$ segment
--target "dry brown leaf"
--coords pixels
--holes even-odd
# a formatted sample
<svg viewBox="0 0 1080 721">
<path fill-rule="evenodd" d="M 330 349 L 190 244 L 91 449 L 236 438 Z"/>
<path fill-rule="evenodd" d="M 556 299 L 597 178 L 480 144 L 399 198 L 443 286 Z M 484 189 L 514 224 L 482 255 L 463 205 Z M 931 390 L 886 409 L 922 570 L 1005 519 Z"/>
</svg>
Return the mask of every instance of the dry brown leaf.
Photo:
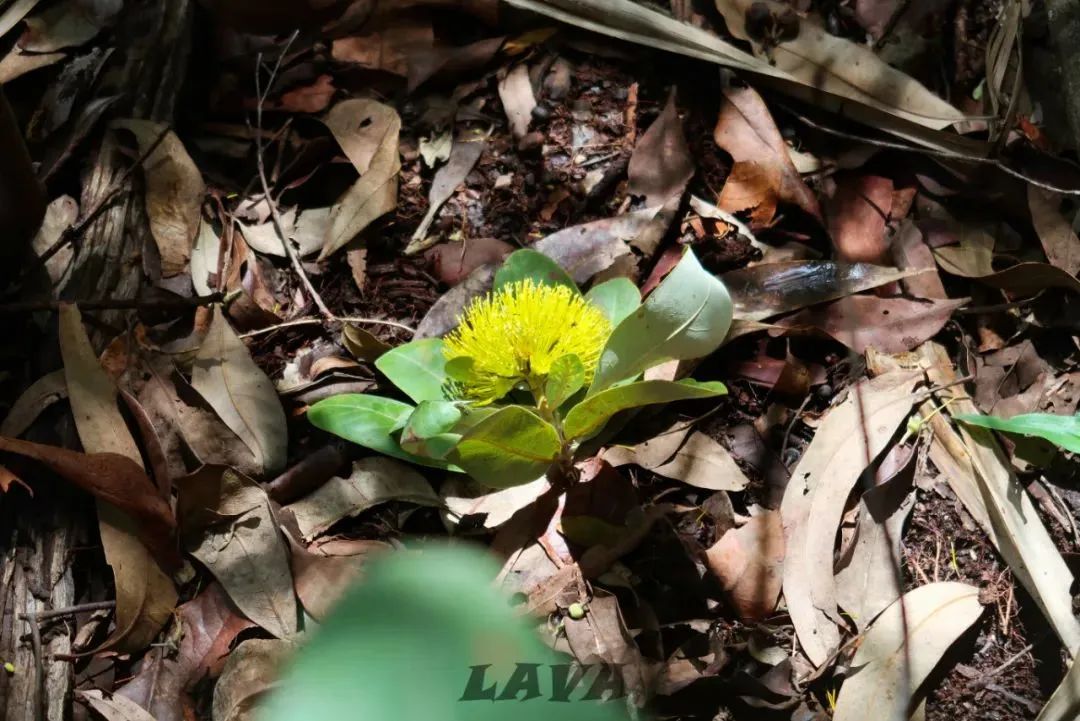
<svg viewBox="0 0 1080 721">
<path fill-rule="evenodd" d="M 281 668 L 294 651 L 294 644 L 280 639 L 251 639 L 242 643 L 232 652 L 214 689 L 212 705 L 212 721 L 255 721 L 257 707 L 263 696 L 273 688 L 280 675 Z"/>
<path fill-rule="evenodd" d="M 422 48 L 431 49 L 434 44 L 434 35 L 430 21 L 397 18 L 384 27 L 364 35 L 334 39 L 330 54 L 336 60 L 392 73 L 403 77 L 407 75 L 412 54 Z"/>
<path fill-rule="evenodd" d="M 1034 227 L 1050 263 L 1055 266 L 1074 276 L 1080 271 L 1080 241 L 1070 222 L 1061 214 L 1060 207 L 1061 196 L 1029 184 L 1028 189 L 1028 203 Z"/>
<path fill-rule="evenodd" d="M 272 475 L 284 468 L 287 454 L 287 426 L 285 414 L 272 382 L 254 362 L 242 340 L 235 333 L 223 316 L 220 306 L 215 306 L 210 327 L 196 357 L 192 373 L 192 386 L 207 402 L 230 429 L 239 436 L 258 460 L 263 474 Z"/>
<path fill-rule="evenodd" d="M 8 493 L 13 485 L 21 486 L 32 498 L 33 494 L 33 489 L 25 482 L 5 466 L 0 465 L 0 493 Z"/>
<path fill-rule="evenodd" d="M 863 295 L 853 295 L 826 304 L 805 310 L 776 322 L 778 326 L 795 329 L 804 328 L 818 329 L 861 354 L 870 348 L 887 353 L 898 353 L 912 350 L 935 335 L 949 320 L 956 309 L 968 303 L 970 299 L 914 301 L 902 298 L 885 298 Z"/>
<path fill-rule="evenodd" d="M 151 642 L 167 621 L 177 601 L 175 588 L 143 542 L 154 519 L 162 525 L 156 532 L 165 536 L 149 544 L 163 559 L 176 554 L 171 531 L 175 526 L 170 507 L 142 471 L 142 457 L 117 406 L 117 388 L 101 366 L 86 334 L 78 308 L 65 303 L 60 310 L 60 344 L 71 407 L 82 446 L 93 454 L 112 454 L 128 459 L 133 466 L 124 473 L 96 479 L 111 484 L 107 493 L 97 492 L 99 528 L 107 562 L 113 570 L 116 590 L 116 628 L 103 647 L 138 651 Z"/>
<path fill-rule="evenodd" d="M 736 161 L 726 179 L 717 202 L 720 210 L 729 213 L 737 213 L 748 211 L 751 229 L 758 230 L 769 227 L 775 218 L 781 198 L 779 194 L 783 182 L 782 171 L 776 164 L 764 163 L 753 161 Z"/>
<path fill-rule="evenodd" d="M 348 478 L 335 477 L 305 497 L 284 507 L 294 514 L 303 537 L 308 540 L 321 533 L 341 519 L 355 515 L 376 505 L 392 500 L 405 501 L 422 505 L 439 506 L 441 502 L 426 479 L 406 464 L 383 456 L 371 456 L 355 462 Z"/>
<path fill-rule="evenodd" d="M 327 74 L 320 74 L 311 83 L 294 88 L 282 94 L 277 100 L 267 103 L 266 107 L 290 112 L 314 114 L 324 111 L 328 106 L 336 91 L 332 76 Z"/>
<path fill-rule="evenodd" d="M 465 517 L 472 515 L 485 515 L 484 528 L 491 529 L 497 528 L 506 522 L 518 511 L 530 504 L 546 492 L 549 486 L 544 477 L 528 483 L 492 492 L 464 476 L 451 476 L 440 488 L 440 494 L 449 513 L 445 515 L 451 524 L 455 524 Z"/>
<path fill-rule="evenodd" d="M 644 196 L 646 206 L 661 206 L 675 195 L 681 195 L 695 172 L 695 166 L 689 150 L 676 104 L 676 97 L 673 89 L 663 110 L 637 143 L 630 158 L 627 172 L 628 178 L 627 193 L 637 196 Z"/>
<path fill-rule="evenodd" d="M 57 401 L 67 397 L 67 386 L 63 369 L 45 375 L 38 379 L 18 397 L 0 426 L 0 436 L 17 437 L 23 434 L 43 411 Z"/>
<path fill-rule="evenodd" d="M 840 639 L 833 567 L 835 538 L 846 500 L 862 472 L 886 446 L 899 426 L 910 413 L 915 400 L 914 389 L 923 376 L 917 372 L 897 371 L 856 383 L 850 388 L 848 397 L 828 413 L 792 474 L 781 505 L 787 549 L 783 583 L 784 596 L 803 650 L 815 666 L 820 666 L 839 645 Z"/>
<path fill-rule="evenodd" d="M 413 234 L 405 251 L 406 255 L 414 254 L 429 247 L 434 241 L 427 238 L 428 230 L 445 202 L 450 198 L 479 160 L 487 145 L 482 139 L 469 141 L 455 140 L 447 163 L 436 172 L 428 196 L 428 210 Z"/>
<path fill-rule="evenodd" d="M 54 53 L 25 53 L 16 45 L 0 61 L 0 85 L 6 84 L 30 72 L 57 63 L 68 55 L 62 52 Z"/>
<path fill-rule="evenodd" d="M 305 610 L 317 621 L 324 621 L 334 605 L 362 575 L 364 567 L 374 555 L 390 551 L 393 547 L 387 543 L 372 540 L 364 541 L 352 545 L 347 555 L 334 555 L 322 553 L 314 553 L 286 534 L 290 547 L 293 573 L 296 592 Z"/>
<path fill-rule="evenodd" d="M 498 93 L 509 122 L 510 128 L 514 137 L 520 139 L 527 133 L 532 119 L 532 112 L 537 104 L 534 96 L 527 66 L 523 63 L 515 66 L 498 82 Z"/>
<path fill-rule="evenodd" d="M 131 119 L 113 122 L 114 127 L 127 129 L 135 135 L 140 153 L 145 153 L 164 132 L 165 136 L 143 163 L 146 192 L 145 201 L 151 231 L 160 254 L 162 275 L 169 277 L 184 272 L 187 268 L 192 249 L 201 221 L 200 210 L 206 188 L 199 170 L 177 136 L 163 124 L 142 120 Z"/>
<path fill-rule="evenodd" d="M 425 255 L 433 264 L 434 274 L 441 281 L 449 286 L 455 286 L 477 267 L 488 263 L 499 264 L 516 247 L 499 239 L 488 237 L 471 238 L 458 243 L 442 243 L 429 250 Z"/>
<path fill-rule="evenodd" d="M 148 712 L 135 702 L 121 695 L 108 695 L 103 691 L 96 689 L 77 692 L 79 698 L 107 721 L 158 721 Z"/>
<path fill-rule="evenodd" d="M 925 127 L 939 130 L 964 119 L 964 115 L 945 101 L 935 95 L 913 78 L 891 67 L 875 55 L 872 49 L 831 34 L 807 19 L 800 19 L 797 37 L 778 44 L 770 49 L 773 67 L 796 79 L 809 89 L 813 89 L 852 99 L 900 118 Z M 778 16 L 790 7 L 772 0 L 716 0 L 717 9 L 723 14 L 728 30 L 739 40 L 753 41 L 746 29 L 746 16 L 754 2 L 761 2 Z M 755 41 L 755 50 L 762 50 Z"/>
<path fill-rule="evenodd" d="M 32 243 L 33 252 L 39 256 L 51 248 L 60 239 L 62 235 L 78 218 L 79 210 L 77 201 L 69 196 L 63 195 L 50 202 L 46 209 L 45 216 L 40 228 Z M 66 245 L 46 261 L 45 268 L 53 287 L 55 295 L 62 287 L 62 280 L 70 265 L 74 252 L 70 245 Z"/>
<path fill-rule="evenodd" d="M 298 612 L 286 544 L 280 533 L 266 492 L 260 485 L 230 469 L 206 466 L 188 478 L 181 487 L 180 509 L 184 541 L 188 551 L 207 567 L 244 615 L 278 638 L 289 638 L 296 634 L 298 626 Z"/>
<path fill-rule="evenodd" d="M 919 227 L 908 218 L 901 222 L 893 239 L 891 250 L 892 259 L 899 268 L 906 270 L 924 270 L 928 271 L 903 279 L 902 284 L 908 294 L 917 298 L 932 299 L 942 299 L 947 298 L 934 258 L 933 253 L 925 241 Z"/>
<path fill-rule="evenodd" d="M 614 466 L 634 463 L 671 479 L 678 480 L 702 489 L 733 491 L 742 490 L 750 483 L 725 447 L 706 434 L 696 431 L 689 434 L 682 423 L 678 423 L 649 440 L 630 448 L 622 447 L 611 448 L 604 453 L 603 459 Z"/>
<path fill-rule="evenodd" d="M 893 184 L 890 179 L 872 175 L 847 175 L 838 181 L 837 190 L 827 204 L 827 225 L 836 253 L 836 259 L 847 262 L 858 262 L 884 264 L 889 254 L 889 240 L 886 235 L 886 224 L 889 218 L 893 200 Z"/>
<path fill-rule="evenodd" d="M 719 582 L 729 602 L 743 620 L 756 621 L 768 617 L 775 609 L 782 585 L 785 550 L 784 531 L 780 513 L 773 510 L 764 510 L 739 528 L 728 530 L 705 554 L 706 565 Z"/>
<path fill-rule="evenodd" d="M 725 98 L 714 131 L 714 139 L 717 145 L 729 153 L 735 161 L 756 163 L 765 177 L 780 182 L 774 193 L 782 200 L 796 205 L 820 221 L 823 217 L 817 199 L 796 170 L 788 153 L 787 146 L 763 100 L 751 87 L 741 88 L 729 88 L 724 91 Z M 730 212 L 736 210 L 721 203 L 720 207 Z"/>
<path fill-rule="evenodd" d="M 369 100 L 347 100 L 332 109 L 328 117 L 333 124 L 330 128 L 346 153 L 362 175 L 332 206 L 319 260 L 323 260 L 348 243 L 375 220 L 396 207 L 400 166 L 399 149 L 400 118 L 395 110 L 385 105 Z"/>
</svg>

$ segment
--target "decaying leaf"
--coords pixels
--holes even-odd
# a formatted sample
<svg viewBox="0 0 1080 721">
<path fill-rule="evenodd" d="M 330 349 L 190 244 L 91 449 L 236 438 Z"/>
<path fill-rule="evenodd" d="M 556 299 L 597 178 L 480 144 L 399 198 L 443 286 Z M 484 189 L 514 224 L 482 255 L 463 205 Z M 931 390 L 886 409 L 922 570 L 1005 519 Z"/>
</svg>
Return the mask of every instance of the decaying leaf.
<svg viewBox="0 0 1080 721">
<path fill-rule="evenodd" d="M 803 328 L 817 328 L 860 354 L 869 348 L 888 353 L 898 353 L 912 350 L 939 332 L 949 320 L 956 309 L 968 303 L 970 299 L 914 301 L 902 298 L 883 298 L 867 295 L 852 295 L 826 304 L 805 310 L 776 322 L 780 326 L 794 329 Z"/>
<path fill-rule="evenodd" d="M 779 511 L 765 510 L 737 529 L 729 529 L 705 554 L 705 562 L 710 572 L 717 578 L 729 602 L 744 620 L 761 620 L 770 615 L 775 608 L 782 587 L 785 552 L 784 530 Z"/>
<path fill-rule="evenodd" d="M 815 665 L 821 665 L 839 645 L 838 615 L 833 568 L 835 538 L 846 500 L 863 470 L 881 453 L 910 411 L 915 400 L 913 390 L 921 378 L 921 373 L 898 371 L 852 385 L 847 400 L 832 409 L 818 428 L 813 440 L 794 470 L 781 505 L 787 551 L 783 582 L 784 596 L 803 650 Z"/>
<path fill-rule="evenodd" d="M 979 618 L 983 611 L 978 588 L 955 582 L 938 582 L 919 587 L 907 593 L 885 610 L 862 640 L 852 660 L 853 673 L 841 686 L 833 717 L 837 721 L 860 721 L 866 718 L 868 709 L 874 709 L 872 717 L 886 721 L 906 721 L 909 717 L 912 696 L 951 645 Z"/>
<path fill-rule="evenodd" d="M 346 478 L 336 477 L 303 498 L 285 507 L 294 515 L 304 538 L 309 539 L 323 532 L 339 520 L 359 513 L 378 504 L 393 500 L 398 500 L 431 506 L 440 506 L 441 502 L 427 481 L 411 467 L 399 461 L 380 456 L 373 456 L 354 462 L 351 474 Z"/>
<path fill-rule="evenodd" d="M 20 437 L 30 426 L 42 411 L 57 401 L 67 397 L 67 387 L 64 370 L 58 370 L 41 377 L 28 388 L 18 397 L 0 426 L 0 436 Z"/>
<path fill-rule="evenodd" d="M 1028 185 L 1028 202 L 1034 227 L 1049 261 L 1053 265 L 1074 276 L 1080 271 L 1080 240 L 1068 219 L 1063 216 L 1059 209 L 1060 196 L 1039 188 L 1034 185 Z"/>
<path fill-rule="evenodd" d="M 192 386 L 218 414 L 222 421 L 243 440 L 259 462 L 263 474 L 272 475 L 285 467 L 287 448 L 287 430 L 285 414 L 272 382 L 254 362 L 242 341 L 225 320 L 220 306 L 215 306 L 211 323 L 195 360 L 192 375 Z"/>
<path fill-rule="evenodd" d="M 360 541 L 349 548 L 350 553 L 342 555 L 317 553 L 305 548 L 297 541 L 287 535 L 291 551 L 291 560 L 296 592 L 305 610 L 318 621 L 325 619 L 335 604 L 361 576 L 365 565 L 373 555 L 389 551 L 393 547 L 381 541 Z"/>
<path fill-rule="evenodd" d="M 486 141 L 477 140 L 458 140 L 454 142 L 448 162 L 435 173 L 428 198 L 429 204 L 427 212 L 414 233 L 405 251 L 406 255 L 416 253 L 428 247 L 433 243 L 427 239 L 428 230 L 444 204 L 465 179 L 482 154 L 486 146 Z"/>
<path fill-rule="evenodd" d="M 506 522 L 518 511 L 527 506 L 546 492 L 549 486 L 545 477 L 528 483 L 491 492 L 486 488 L 470 480 L 461 480 L 457 477 L 452 477 L 439 489 L 443 502 L 451 516 L 451 522 L 455 523 L 468 516 L 485 515 L 484 527 L 490 529 L 497 528 Z"/>
<path fill-rule="evenodd" d="M 889 240 L 886 236 L 886 224 L 890 216 L 893 193 L 893 182 L 887 178 L 871 175 L 847 175 L 839 181 L 836 192 L 827 204 L 828 227 L 838 261 L 883 264 L 888 258 Z"/>
<path fill-rule="evenodd" d="M 509 121 L 510 127 L 514 137 L 521 138 L 528 132 L 528 128 L 531 121 L 531 114 L 536 102 L 529 77 L 528 67 L 524 64 L 519 64 L 509 71 L 504 78 L 499 81 L 498 88 L 499 96 Z"/>
<path fill-rule="evenodd" d="M 666 477 L 681 481 L 693 486 L 709 490 L 739 491 L 747 487 L 749 481 L 727 450 L 718 442 L 703 432 L 670 432 L 682 424 L 677 425 L 653 438 L 631 448 L 613 448 L 604 454 L 604 459 L 613 465 L 634 463 Z"/>
<path fill-rule="evenodd" d="M 287 546 L 279 531 L 267 494 L 261 486 L 230 469 L 205 466 L 181 485 L 180 507 L 183 538 L 188 551 L 207 567 L 244 615 L 278 638 L 291 638 L 298 630 L 298 610 L 293 585 Z"/>
<path fill-rule="evenodd" d="M 644 197 L 646 206 L 661 206 L 675 195 L 681 195 L 695 171 L 694 165 L 679 116 L 674 91 L 670 95 L 664 109 L 638 142 L 630 159 L 627 171 L 628 177 L 627 193 Z"/>
<path fill-rule="evenodd" d="M 199 170 L 174 132 L 162 124 L 144 120 L 131 120 L 115 121 L 112 126 L 129 130 L 135 135 L 140 153 L 145 154 L 163 134 L 165 135 L 143 163 L 146 191 L 145 202 L 151 230 L 160 255 L 162 274 L 167 277 L 179 274 L 187 268 L 193 245 L 201 223 L 200 208 L 206 188 Z"/>
<path fill-rule="evenodd" d="M 108 721 L 156 721 L 152 715 L 135 702 L 121 695 L 108 695 L 103 691 L 95 689 L 78 692 L 78 697 Z"/>
</svg>

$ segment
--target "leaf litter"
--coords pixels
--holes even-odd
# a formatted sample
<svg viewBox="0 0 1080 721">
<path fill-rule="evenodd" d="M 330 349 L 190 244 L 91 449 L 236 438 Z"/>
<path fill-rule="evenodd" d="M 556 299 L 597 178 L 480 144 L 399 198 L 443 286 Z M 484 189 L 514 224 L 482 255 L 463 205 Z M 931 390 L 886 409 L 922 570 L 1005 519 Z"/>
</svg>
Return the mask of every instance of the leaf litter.
<svg viewBox="0 0 1080 721">
<path fill-rule="evenodd" d="M 955 17 L 895 4 L 717 0 L 715 8 L 643 5 L 629 0 L 507 0 L 541 31 L 515 35 L 492 20 L 497 3 L 417 3 L 344 19 L 327 36 L 255 37 L 235 28 L 271 30 L 273 18 L 199 14 L 218 40 L 205 51 L 216 73 L 188 78 L 206 116 L 193 123 L 137 107 L 115 115 L 116 79 L 99 68 L 131 41 L 113 2 L 14 3 L 0 10 L 0 35 L 11 43 L 0 69 L 45 175 L 50 205 L 32 250 L 52 256 L 25 273 L 24 296 L 37 304 L 15 325 L 49 351 L 6 367 L 3 498 L 21 504 L 46 470 L 97 499 L 101 554 L 71 554 L 81 602 L 116 601 L 101 629 L 77 615 L 69 629 L 95 638 L 81 646 L 114 674 L 81 675 L 61 692 L 106 718 L 249 719 L 308 627 L 325 618 L 371 557 L 450 532 L 488 545 L 504 559 L 503 587 L 524 593 L 524 608 L 564 629 L 553 645 L 581 661 L 617 662 L 634 704 L 693 717 L 860 718 L 869 707 L 889 718 L 1067 718 L 1079 692 L 1070 559 L 1080 549 L 1068 422 L 1058 450 L 1011 432 L 1025 421 L 961 422 L 978 414 L 1075 413 L 1076 329 L 1066 314 L 1080 289 L 1075 196 L 1061 178 L 1025 177 L 1065 145 L 1035 84 L 1015 81 L 1011 63 L 1044 40 L 1018 29 L 1015 7 L 995 17 L 959 2 Z M 490 287 L 502 258 L 518 246 L 537 249 L 587 289 L 617 277 L 644 296 L 643 322 L 665 324 L 673 343 L 693 356 L 695 319 L 665 317 L 663 285 L 687 245 L 726 286 L 737 319 L 722 350 L 691 362 L 664 365 L 665 349 L 652 349 L 646 379 L 694 377 L 727 382 L 730 395 L 621 418 L 614 429 L 580 447 L 578 487 L 554 490 L 544 479 L 494 492 L 462 476 L 330 446 L 305 418 L 306 405 L 338 391 L 383 393 L 396 346 L 452 330 L 464 305 Z M 110 245 L 100 262 L 123 265 L 138 288 L 86 285 L 89 229 L 97 218 L 138 238 L 138 255 Z M 87 195 L 105 142 L 130 166 L 107 194 L 130 204 L 123 219 Z M 944 24 L 970 55 L 927 42 L 925 27 Z M 59 308 L 59 340 L 42 332 L 56 296 L 77 301 Z M 716 683 L 737 684 L 737 694 L 700 693 Z M 73 77 L 102 91 L 71 93 Z M 9 82 L 31 71 L 41 84 Z M 256 72 L 267 97 L 253 95 Z"/>
</svg>

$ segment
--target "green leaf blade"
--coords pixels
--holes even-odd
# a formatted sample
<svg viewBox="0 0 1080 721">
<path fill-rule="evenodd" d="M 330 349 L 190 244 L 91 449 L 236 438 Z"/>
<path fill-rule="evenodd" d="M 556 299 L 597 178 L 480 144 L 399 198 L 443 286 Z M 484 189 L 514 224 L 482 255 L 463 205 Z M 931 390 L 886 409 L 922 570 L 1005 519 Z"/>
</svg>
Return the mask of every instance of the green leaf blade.
<svg viewBox="0 0 1080 721">
<path fill-rule="evenodd" d="M 592 287 L 586 295 L 586 299 L 602 310 L 614 327 L 620 323 L 641 305 L 641 296 L 640 291 L 634 283 L 627 278 L 615 278 Z"/>
<path fill-rule="evenodd" d="M 555 428 L 530 411 L 518 406 L 510 406 L 499 410 L 478 423 L 464 435 L 456 447 L 448 454 L 448 458 L 479 482 L 491 488 L 507 488 L 532 481 L 544 474 L 559 454 L 562 446 Z"/>
<path fill-rule="evenodd" d="M 968 414 L 954 416 L 955 419 L 967 424 L 994 430 L 1042 438 L 1070 452 L 1080 452 L 1080 416 L 1064 416 L 1042 413 L 1031 413 L 1014 416 L 1010 418 L 1001 418 L 993 416 Z"/>
<path fill-rule="evenodd" d="M 374 363 L 377 369 L 415 402 L 446 400 L 444 386 L 447 378 L 441 338 L 428 338 L 407 343 L 383 353 Z"/>
<path fill-rule="evenodd" d="M 583 387 L 585 383 L 585 369 L 579 357 L 573 354 L 559 357 L 551 366 L 545 385 L 545 398 L 550 408 L 556 409 Z"/>
<path fill-rule="evenodd" d="M 641 406 L 682 400 L 714 397 L 727 393 L 726 387 L 720 382 L 699 383 L 691 381 L 676 382 L 655 380 L 637 382 L 608 389 L 587 398 L 570 410 L 564 421 L 565 432 L 568 437 L 577 439 L 589 437 L 601 429 L 606 422 L 618 412 Z"/>
<path fill-rule="evenodd" d="M 493 291 L 498 291 L 502 286 L 523 280 L 530 279 L 540 285 L 563 285 L 572 289 L 576 292 L 580 292 L 577 286 L 565 270 L 549 257 L 534 250 L 524 249 L 513 252 L 508 256 L 495 275 L 493 286 Z"/>
<path fill-rule="evenodd" d="M 731 324 L 733 313 L 732 301 L 723 283 L 703 268 L 689 249 L 676 267 L 640 307 L 619 323 L 604 348 L 589 394 L 594 395 L 620 381 L 632 378 L 650 367 L 669 360 L 681 360 L 706 356 L 721 345 Z"/>
<path fill-rule="evenodd" d="M 316 427 L 352 442 L 391 457 L 416 463 L 438 467 L 445 467 L 445 463 L 415 455 L 404 450 L 392 434 L 405 426 L 414 409 L 411 405 L 392 399 L 367 394 L 342 394 L 318 402 L 309 408 L 307 414 L 310 422 Z"/>
</svg>

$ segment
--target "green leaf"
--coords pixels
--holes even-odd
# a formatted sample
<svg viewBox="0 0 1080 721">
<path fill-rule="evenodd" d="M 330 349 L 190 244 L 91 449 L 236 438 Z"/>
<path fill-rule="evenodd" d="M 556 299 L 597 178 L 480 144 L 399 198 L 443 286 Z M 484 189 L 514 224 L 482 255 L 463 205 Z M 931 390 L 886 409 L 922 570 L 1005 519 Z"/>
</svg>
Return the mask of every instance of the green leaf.
<svg viewBox="0 0 1080 721">
<path fill-rule="evenodd" d="M 641 297 L 640 292 L 636 285 L 627 278 L 615 278 L 593 287 L 586 295 L 586 299 L 601 309 L 611 322 L 615 327 L 641 305 Z"/>
<path fill-rule="evenodd" d="M 504 285 L 526 279 L 531 279 L 541 285 L 564 285 L 578 292 L 578 287 L 567 273 L 554 261 L 541 253 L 533 250 L 523 249 L 511 253 L 496 273 L 493 285 L 493 290 L 497 290 Z"/>
<path fill-rule="evenodd" d="M 568 354 L 555 360 L 552 364 L 548 374 L 545 386 L 545 397 L 550 408 L 557 408 L 582 388 L 585 382 L 585 369 L 579 357 L 574 354 Z"/>
<path fill-rule="evenodd" d="M 444 458 L 460 439 L 462 435 L 448 432 L 461 420 L 462 413 L 455 403 L 448 401 L 425 401 L 419 404 L 408 420 L 402 432 L 400 443 L 402 449 L 410 453 L 431 458 L 440 459 Z"/>
<path fill-rule="evenodd" d="M 581 700 L 594 681 L 592 672 L 570 694 L 568 703 L 552 701 L 552 665 L 569 662 L 543 643 L 524 617 L 515 614 L 509 602 L 491 584 L 499 569 L 483 552 L 463 546 L 452 548 L 429 544 L 420 551 L 400 551 L 375 558 L 365 565 L 364 580 L 346 594 L 294 659 L 257 714 L 260 721 L 295 721 L 299 719 L 384 719 L 388 721 L 434 721 L 438 720 L 503 721 L 509 712 L 516 721 L 549 721 L 557 708 L 559 721 L 615 721 L 626 718 L 624 702 L 601 702 Z M 495 687 L 493 696 L 503 693 L 519 664 L 536 664 L 540 695 L 523 701 L 527 689 L 519 687 L 515 698 L 494 704 L 490 696 L 476 699 L 476 689 Z M 484 667 L 482 684 L 472 683 L 475 668 Z"/>
<path fill-rule="evenodd" d="M 1042 413 L 1033 413 L 1004 418 L 972 414 L 956 415 L 954 418 L 967 424 L 1001 431 L 1042 438 L 1070 452 L 1080 452 L 1080 416 L 1064 416 Z"/>
<path fill-rule="evenodd" d="M 620 381 L 634 377 L 648 368 L 666 361 L 705 357 L 721 344 L 731 324 L 733 308 L 729 294 L 721 282 L 702 268 L 692 251 L 688 250 L 678 265 L 638 309 L 619 323 L 608 340 L 588 394 L 593 395 Z"/>
<path fill-rule="evenodd" d="M 414 407 L 406 403 L 374 395 L 358 394 L 341 394 L 317 402 L 308 409 L 308 420 L 317 428 L 332 433 L 352 442 L 397 458 L 410 458 L 409 454 L 403 452 L 391 434 L 405 425 Z"/>
<path fill-rule="evenodd" d="M 375 366 L 400 389 L 414 401 L 418 403 L 428 400 L 445 400 L 443 385 L 446 381 L 445 362 L 442 349 L 442 338 L 428 338 L 407 343 L 384 353 L 375 362 Z"/>
<path fill-rule="evenodd" d="M 727 390 L 723 384 L 718 382 L 701 383 L 693 381 L 683 381 L 677 382 L 655 380 L 638 382 L 612 388 L 589 397 L 571 409 L 564 419 L 564 430 L 568 438 L 585 438 L 600 430 L 611 417 L 621 411 L 641 406 L 687 399 L 706 398 L 725 394 Z"/>
<path fill-rule="evenodd" d="M 560 452 L 561 446 L 556 429 L 534 413 L 519 406 L 511 406 L 501 409 L 483 420 L 466 433 L 448 457 L 480 483 L 492 488 L 507 488 L 532 481 L 543 475 Z"/>
</svg>

